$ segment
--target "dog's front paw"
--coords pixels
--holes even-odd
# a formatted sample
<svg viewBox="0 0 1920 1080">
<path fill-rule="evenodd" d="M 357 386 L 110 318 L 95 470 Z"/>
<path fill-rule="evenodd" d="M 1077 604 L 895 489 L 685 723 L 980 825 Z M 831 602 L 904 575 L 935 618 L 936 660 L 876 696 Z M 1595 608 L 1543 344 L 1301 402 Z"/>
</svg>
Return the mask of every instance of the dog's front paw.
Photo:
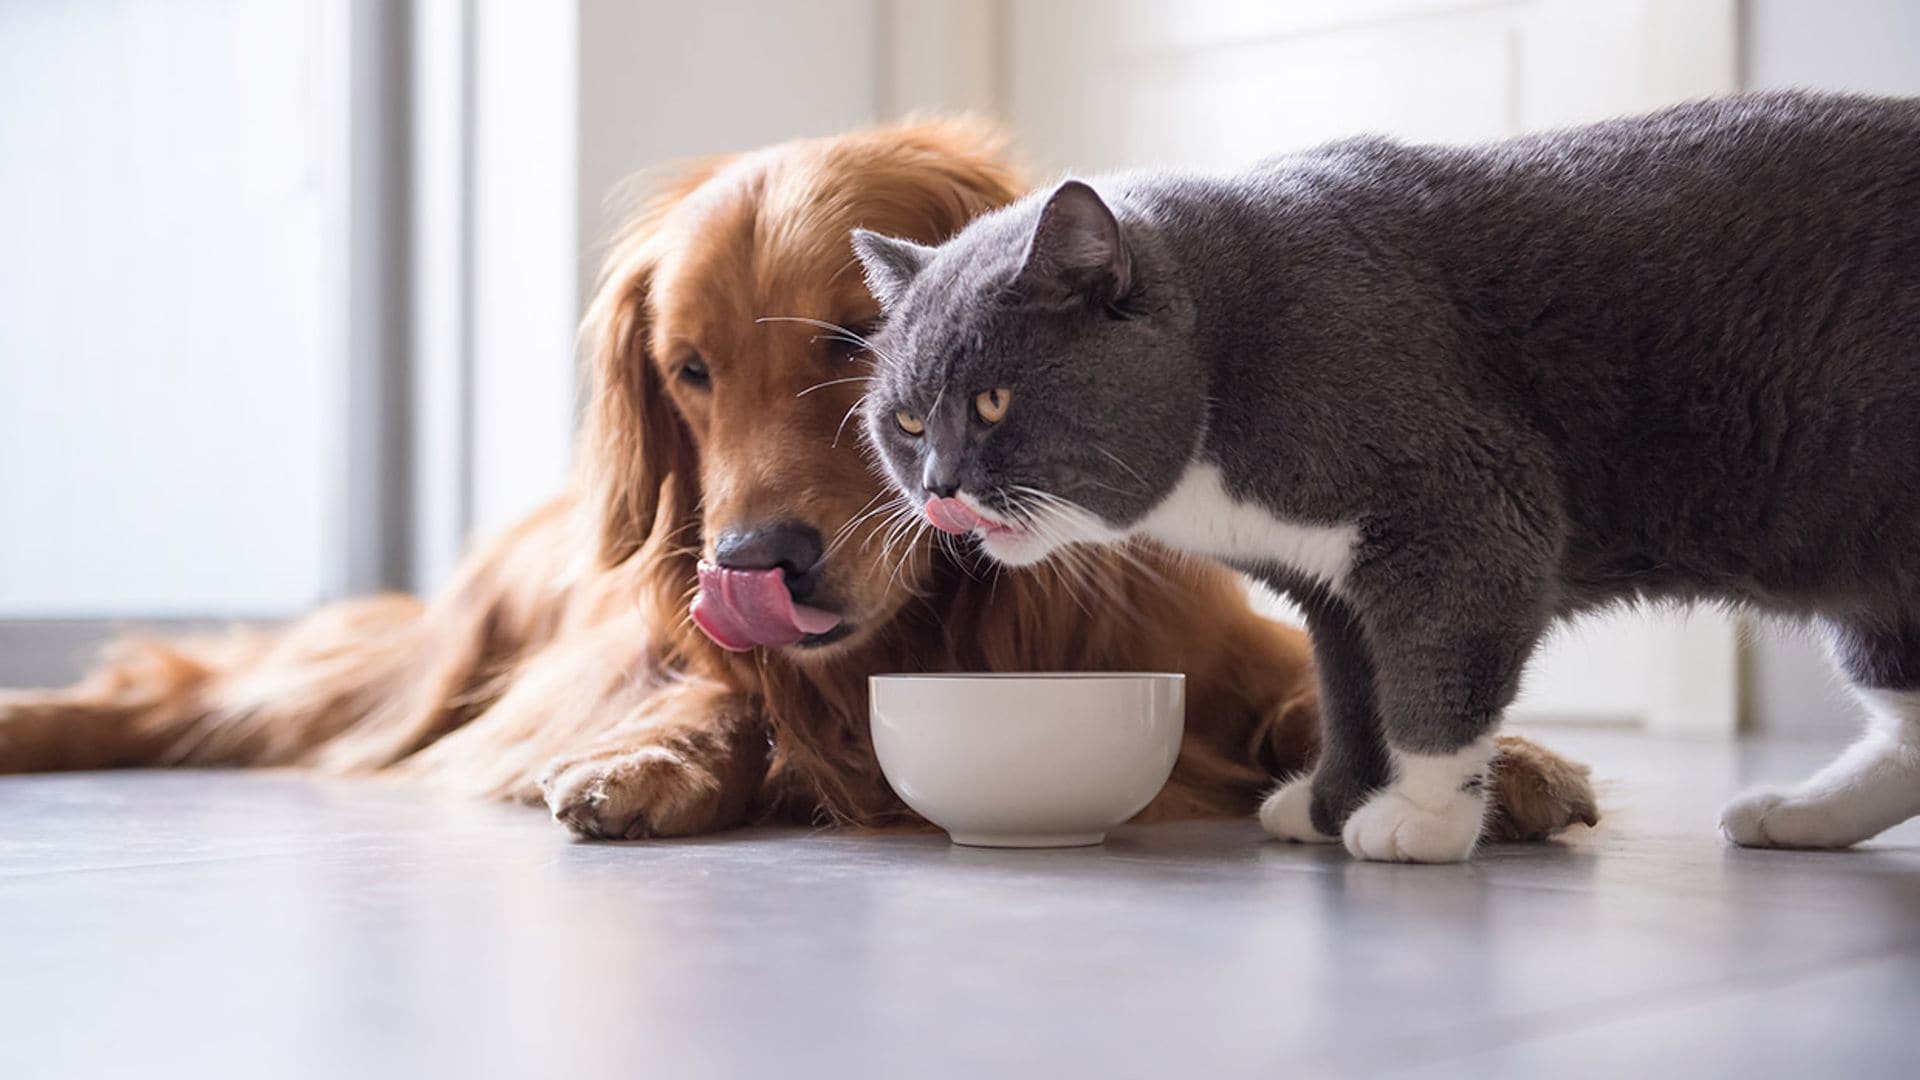
<svg viewBox="0 0 1920 1080">
<path fill-rule="evenodd" d="M 1341 838 L 1321 833 L 1314 825 L 1311 818 L 1312 796 L 1311 788 L 1312 778 L 1311 773 L 1287 782 L 1271 793 L 1260 808 L 1259 820 L 1268 833 L 1278 838 L 1303 843 L 1335 843 Z"/>
<path fill-rule="evenodd" d="M 1344 827 L 1342 839 L 1349 853 L 1355 858 L 1372 861 L 1432 863 L 1453 863 L 1465 861 L 1470 855 L 1483 828 L 1484 799 L 1478 791 L 1460 791 L 1435 806 L 1422 805 L 1390 787 L 1375 794 L 1350 816 Z"/>
<path fill-rule="evenodd" d="M 721 794 L 721 781 L 715 774 L 682 753 L 665 746 L 647 745 L 558 761 L 539 778 L 538 785 L 555 820 L 580 837 L 590 839 L 642 839 L 706 832 Z"/>
</svg>

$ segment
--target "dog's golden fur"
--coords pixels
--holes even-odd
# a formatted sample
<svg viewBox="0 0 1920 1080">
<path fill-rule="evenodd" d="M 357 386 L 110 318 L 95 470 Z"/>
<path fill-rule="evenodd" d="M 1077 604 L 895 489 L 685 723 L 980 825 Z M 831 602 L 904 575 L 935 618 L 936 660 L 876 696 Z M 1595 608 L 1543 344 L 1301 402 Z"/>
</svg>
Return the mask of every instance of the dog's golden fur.
<svg viewBox="0 0 1920 1080">
<path fill-rule="evenodd" d="M 799 316 L 854 327 L 876 318 L 846 241 L 855 225 L 933 243 L 1022 190 L 992 131 L 957 121 L 884 128 L 702 162 L 659 191 L 614 247 L 586 326 L 591 394 L 574 480 L 566 493 L 469 557 L 453 586 L 431 603 L 392 595 L 335 605 L 279 631 L 242 632 L 203 641 L 124 643 L 83 682 L 67 690 L 0 697 L 0 772 L 169 764 L 305 765 L 345 774 L 383 769 L 478 794 L 546 802 L 559 820 L 584 837 L 686 836 L 764 819 L 879 824 L 912 819 L 880 777 L 866 729 L 866 675 L 895 670 L 1174 670 L 1189 673 L 1188 736 L 1171 781 L 1144 818 L 1248 814 L 1275 777 L 1306 767 L 1315 749 L 1316 698 L 1304 636 L 1255 614 L 1234 574 L 1148 550 L 1086 554 L 1094 576 L 1077 584 L 1049 571 L 993 574 L 896 527 L 853 434 L 840 429 L 858 398 L 858 364 L 814 328 L 758 316 Z M 718 532 L 773 520 L 804 521 L 833 538 L 820 590 L 853 632 L 830 645 L 726 654 L 686 619 L 696 557 Z M 1506 739 L 1490 830 L 1501 837 L 1539 837 L 1595 815 L 1584 769 L 1520 739 Z M 705 387 L 678 377 L 695 354 L 712 375 Z"/>
</svg>

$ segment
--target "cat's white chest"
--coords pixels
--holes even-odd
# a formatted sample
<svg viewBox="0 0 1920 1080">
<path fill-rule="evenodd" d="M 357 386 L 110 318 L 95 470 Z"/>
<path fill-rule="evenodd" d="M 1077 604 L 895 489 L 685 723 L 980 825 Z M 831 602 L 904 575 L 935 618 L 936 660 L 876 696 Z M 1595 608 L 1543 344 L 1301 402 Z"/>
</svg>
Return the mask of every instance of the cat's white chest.
<svg viewBox="0 0 1920 1080">
<path fill-rule="evenodd" d="M 1260 562 L 1279 565 L 1339 592 L 1350 570 L 1359 535 L 1357 525 L 1306 524 L 1277 517 L 1263 506 L 1233 499 L 1225 489 L 1218 466 L 1196 465 L 1191 467 L 1168 497 L 1140 524 L 1140 533 L 1177 550 L 1236 563 Z"/>
</svg>

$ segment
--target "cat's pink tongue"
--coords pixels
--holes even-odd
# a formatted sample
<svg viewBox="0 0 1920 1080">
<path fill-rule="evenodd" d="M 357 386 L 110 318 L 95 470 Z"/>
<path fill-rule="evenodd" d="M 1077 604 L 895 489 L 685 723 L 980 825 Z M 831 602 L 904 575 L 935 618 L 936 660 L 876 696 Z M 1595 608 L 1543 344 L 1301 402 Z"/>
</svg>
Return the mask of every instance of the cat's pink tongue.
<svg viewBox="0 0 1920 1080">
<path fill-rule="evenodd" d="M 968 534 L 979 528 L 989 527 L 992 523 L 975 512 L 956 497 L 939 497 L 931 499 L 925 504 L 924 513 L 931 524 L 945 533 L 960 535 Z"/>
<path fill-rule="evenodd" d="M 761 646 L 781 647 L 794 644 L 810 634 L 824 633 L 840 623 L 839 615 L 793 602 L 781 570 L 740 570 L 724 568 L 703 561 L 698 564 L 699 590 L 691 606 L 692 619 L 716 644 L 731 651 L 744 651 Z"/>
</svg>

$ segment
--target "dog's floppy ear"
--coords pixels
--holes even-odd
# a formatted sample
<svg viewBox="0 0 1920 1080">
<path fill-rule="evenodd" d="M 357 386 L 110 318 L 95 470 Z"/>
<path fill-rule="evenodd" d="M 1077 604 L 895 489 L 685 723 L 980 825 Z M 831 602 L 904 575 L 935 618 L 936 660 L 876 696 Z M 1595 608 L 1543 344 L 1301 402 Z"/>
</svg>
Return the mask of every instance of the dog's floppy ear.
<svg viewBox="0 0 1920 1080">
<path fill-rule="evenodd" d="M 884 313 L 892 310 L 930 259 L 935 249 L 909 240 L 891 237 L 863 228 L 854 230 L 852 237 L 854 251 L 862 265 L 868 290 Z"/>
<path fill-rule="evenodd" d="M 672 207 L 720 168 L 725 158 L 699 162 L 649 199 L 615 242 L 581 330 L 589 398 L 576 455 L 576 469 L 601 566 L 619 566 L 651 539 L 673 536 L 697 505 L 697 457 L 688 428 L 670 401 L 649 351 L 651 278 L 660 256 L 660 225 Z M 673 542 L 685 545 L 694 539 L 682 535 Z"/>
</svg>

